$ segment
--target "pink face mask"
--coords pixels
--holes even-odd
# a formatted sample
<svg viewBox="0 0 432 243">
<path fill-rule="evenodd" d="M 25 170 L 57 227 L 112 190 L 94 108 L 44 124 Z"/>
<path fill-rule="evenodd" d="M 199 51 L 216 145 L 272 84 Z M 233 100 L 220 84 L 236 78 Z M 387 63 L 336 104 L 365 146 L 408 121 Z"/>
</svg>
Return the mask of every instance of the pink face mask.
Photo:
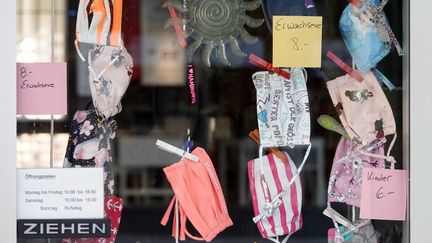
<svg viewBox="0 0 432 243">
<path fill-rule="evenodd" d="M 222 189 L 212 162 L 204 149 L 197 147 L 191 153 L 199 158 L 199 162 L 194 162 L 186 158 L 182 158 L 179 162 L 164 168 L 165 174 L 175 194 L 161 222 L 161 224 L 166 226 L 176 199 L 178 202 L 179 218 L 176 215 L 174 218 L 172 235 L 175 237 L 179 236 L 180 240 L 185 240 L 186 236 L 198 240 L 210 242 L 222 231 L 233 224 L 229 216 Z M 188 232 L 186 222 L 188 219 L 201 236 L 195 236 Z M 176 224 L 181 226 L 178 233 Z"/>
<path fill-rule="evenodd" d="M 363 75 L 363 81 L 359 82 L 349 75 L 342 76 L 327 82 L 327 87 L 334 105 L 339 113 L 339 117 L 348 134 L 355 144 L 360 146 L 364 146 L 377 139 L 381 139 L 388 135 L 396 133 L 396 126 L 392 110 L 388 101 L 382 89 L 377 80 L 371 71 Z"/>
<path fill-rule="evenodd" d="M 328 202 L 339 202 L 360 207 L 361 193 L 361 180 L 363 168 L 385 168 L 385 159 L 368 156 L 361 153 L 351 141 L 343 137 L 342 137 L 338 144 L 333 163 L 328 186 Z M 369 146 L 369 152 L 375 154 L 382 156 L 384 155 L 384 150 L 382 144 L 373 144 Z"/>
<path fill-rule="evenodd" d="M 279 242 L 278 237 L 286 235 L 282 242 L 286 242 L 291 235 L 302 228 L 302 218 L 301 214 L 302 198 L 302 189 L 300 180 L 296 166 L 286 152 L 285 154 L 289 161 L 284 162 L 275 155 L 271 153 L 266 156 L 261 156 L 257 159 L 248 162 L 248 173 L 251 196 L 255 216 L 253 219 L 262 237 L 270 240 L 274 242 Z M 260 154 L 263 152 L 260 148 Z"/>
</svg>

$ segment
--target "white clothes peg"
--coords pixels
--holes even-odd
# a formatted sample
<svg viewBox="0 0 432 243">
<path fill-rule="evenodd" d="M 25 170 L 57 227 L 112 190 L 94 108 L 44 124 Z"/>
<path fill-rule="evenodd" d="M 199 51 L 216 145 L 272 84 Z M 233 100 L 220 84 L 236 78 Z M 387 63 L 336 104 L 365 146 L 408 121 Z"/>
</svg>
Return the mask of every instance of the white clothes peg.
<svg viewBox="0 0 432 243">
<path fill-rule="evenodd" d="M 349 229 L 353 227 L 352 223 L 347 219 L 338 213 L 338 212 L 331 208 L 326 208 L 323 212 L 324 215 L 330 218 L 333 216 L 336 221 L 340 224 L 344 226 Z"/>
<path fill-rule="evenodd" d="M 158 139 L 156 142 L 156 146 L 160 147 L 159 148 L 171 153 L 175 154 L 181 157 L 184 157 L 188 159 L 198 163 L 199 161 L 199 157 L 186 151 L 169 144 L 163 141 Z"/>
</svg>

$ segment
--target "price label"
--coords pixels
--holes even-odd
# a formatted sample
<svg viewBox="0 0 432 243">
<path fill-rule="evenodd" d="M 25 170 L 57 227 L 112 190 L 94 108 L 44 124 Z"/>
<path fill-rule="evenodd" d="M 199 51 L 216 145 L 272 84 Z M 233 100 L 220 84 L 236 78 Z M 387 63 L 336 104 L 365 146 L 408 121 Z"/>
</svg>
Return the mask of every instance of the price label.
<svg viewBox="0 0 432 243">
<path fill-rule="evenodd" d="M 48 114 L 59 115 L 67 114 L 67 78 L 66 63 L 17 63 L 17 115 L 44 115 Z"/>
<path fill-rule="evenodd" d="M 273 16 L 273 66 L 278 67 L 321 67 L 322 30 L 322 17 L 318 16 Z"/>
<path fill-rule="evenodd" d="M 55 169 L 17 169 L 17 219 L 71 219 L 104 218 L 103 168 L 57 168 Z"/>
<path fill-rule="evenodd" d="M 406 216 L 407 188 L 407 171 L 405 170 L 382 169 L 368 168 L 364 168 L 362 174 L 362 188 L 361 195 L 360 218 L 370 219 L 393 220 L 405 220 Z"/>
</svg>

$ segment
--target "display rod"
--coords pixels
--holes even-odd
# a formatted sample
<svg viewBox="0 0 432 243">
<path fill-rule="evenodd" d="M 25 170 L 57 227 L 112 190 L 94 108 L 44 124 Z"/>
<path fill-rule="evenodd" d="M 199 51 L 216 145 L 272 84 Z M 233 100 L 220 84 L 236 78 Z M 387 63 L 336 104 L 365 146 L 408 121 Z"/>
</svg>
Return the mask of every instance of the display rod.
<svg viewBox="0 0 432 243">
<path fill-rule="evenodd" d="M 51 63 L 55 62 L 54 61 L 54 50 L 55 38 L 54 34 L 55 30 L 55 0 L 51 0 L 51 47 Z M 51 114 L 50 119 L 50 168 L 53 168 L 53 149 L 54 131 L 54 118 L 53 114 Z M 51 243 L 51 239 L 48 238 L 46 242 Z"/>
<path fill-rule="evenodd" d="M 55 62 L 54 61 L 54 47 L 55 41 L 54 37 L 55 27 L 55 0 L 51 0 L 51 5 L 52 9 L 51 14 L 51 63 Z M 54 118 L 53 114 L 51 114 L 50 119 L 51 120 L 50 123 L 50 168 L 53 168 L 53 149 L 54 129 Z"/>
</svg>

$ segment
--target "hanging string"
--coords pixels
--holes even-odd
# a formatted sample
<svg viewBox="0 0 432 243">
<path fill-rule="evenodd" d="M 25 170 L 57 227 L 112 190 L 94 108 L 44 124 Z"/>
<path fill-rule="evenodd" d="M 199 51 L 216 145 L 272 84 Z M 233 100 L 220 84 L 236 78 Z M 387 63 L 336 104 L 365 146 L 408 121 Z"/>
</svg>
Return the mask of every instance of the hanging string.
<svg viewBox="0 0 432 243">
<path fill-rule="evenodd" d="M 179 243 L 179 222 L 180 218 L 179 215 L 178 200 L 176 196 L 175 203 L 175 228 L 176 226 L 175 241 L 177 243 Z"/>
</svg>

